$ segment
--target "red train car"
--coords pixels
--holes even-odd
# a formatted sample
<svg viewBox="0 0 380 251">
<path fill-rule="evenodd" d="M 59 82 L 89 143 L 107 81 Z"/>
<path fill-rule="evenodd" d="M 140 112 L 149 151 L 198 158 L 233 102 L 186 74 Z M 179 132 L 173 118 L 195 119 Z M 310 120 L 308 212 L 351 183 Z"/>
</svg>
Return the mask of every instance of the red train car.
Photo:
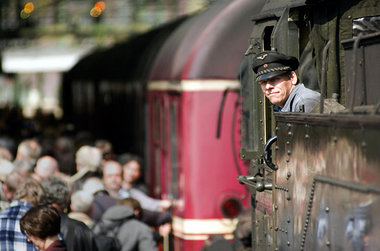
<svg viewBox="0 0 380 251">
<path fill-rule="evenodd" d="M 153 64 L 148 83 L 147 93 L 148 111 L 147 127 L 148 131 L 147 143 L 148 169 L 146 175 L 147 180 L 153 189 L 152 193 L 157 197 L 172 199 L 176 202 L 173 211 L 174 250 L 199 250 L 204 244 L 211 234 L 221 234 L 230 240 L 236 224 L 236 216 L 242 208 L 249 206 L 250 197 L 244 187 L 236 182 L 236 177 L 241 173 L 246 173 L 248 167 L 237 157 L 239 149 L 239 91 L 240 85 L 237 74 L 248 42 L 251 26 L 251 15 L 259 13 L 264 1 L 236 0 L 217 2 L 207 10 L 188 19 L 170 35 L 160 50 Z"/>
</svg>

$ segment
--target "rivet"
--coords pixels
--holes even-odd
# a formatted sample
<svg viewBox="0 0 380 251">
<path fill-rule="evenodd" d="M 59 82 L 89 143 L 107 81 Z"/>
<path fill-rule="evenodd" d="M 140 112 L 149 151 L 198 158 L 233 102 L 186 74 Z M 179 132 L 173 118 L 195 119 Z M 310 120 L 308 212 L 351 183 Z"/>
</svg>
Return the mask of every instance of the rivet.
<svg viewBox="0 0 380 251">
<path fill-rule="evenodd" d="M 259 101 L 260 104 L 262 104 L 262 101 Z"/>
<path fill-rule="evenodd" d="M 289 194 L 288 194 L 286 199 L 289 201 L 291 200 L 291 198 Z"/>
<path fill-rule="evenodd" d="M 288 145 L 290 145 L 290 142 L 288 141 L 285 143 Z"/>
<path fill-rule="evenodd" d="M 290 242 L 288 240 L 287 245 L 290 246 Z"/>
<path fill-rule="evenodd" d="M 310 137 L 307 133 L 305 136 L 306 139 L 309 139 Z"/>
<path fill-rule="evenodd" d="M 279 146 L 275 146 L 275 149 L 276 151 L 279 150 Z"/>
<path fill-rule="evenodd" d="M 291 221 L 289 217 L 287 220 L 287 223 L 290 223 Z"/>
<path fill-rule="evenodd" d="M 287 159 L 286 158 L 286 162 L 289 162 L 291 160 Z"/>
<path fill-rule="evenodd" d="M 242 154 L 242 158 L 245 158 L 245 156 L 246 155 Z"/>
<path fill-rule="evenodd" d="M 328 246 L 329 247 L 331 243 L 329 243 L 331 242 L 327 240 L 326 242 L 326 246 Z"/>
<path fill-rule="evenodd" d="M 275 205 L 274 209 L 275 208 L 276 211 L 278 209 L 278 205 Z"/>
<path fill-rule="evenodd" d="M 352 18 L 351 15 L 348 15 L 347 18 L 350 19 Z"/>
<path fill-rule="evenodd" d="M 336 135 L 333 139 L 334 142 L 336 143 L 338 139 L 337 139 Z"/>
<path fill-rule="evenodd" d="M 275 130 L 278 131 L 279 129 L 279 127 L 276 127 Z"/>
<path fill-rule="evenodd" d="M 362 147 L 365 148 L 367 146 L 365 141 L 362 142 Z"/>
<path fill-rule="evenodd" d="M 291 150 L 288 150 L 287 153 L 289 155 L 291 155 Z"/>
<path fill-rule="evenodd" d="M 290 129 L 291 125 L 290 122 L 289 124 L 288 122 L 287 125 Z"/>
<path fill-rule="evenodd" d="M 278 231 L 279 229 L 279 227 L 277 227 L 276 226 L 275 231 Z"/>
<path fill-rule="evenodd" d="M 292 177 L 291 176 L 291 172 L 288 172 L 287 175 L 288 178 Z"/>
<path fill-rule="evenodd" d="M 330 209 L 329 208 L 328 206 L 327 208 L 326 206 L 325 211 L 328 213 Z"/>
<path fill-rule="evenodd" d="M 288 133 L 288 136 L 291 136 L 292 134 L 292 132 L 290 130 Z"/>
</svg>

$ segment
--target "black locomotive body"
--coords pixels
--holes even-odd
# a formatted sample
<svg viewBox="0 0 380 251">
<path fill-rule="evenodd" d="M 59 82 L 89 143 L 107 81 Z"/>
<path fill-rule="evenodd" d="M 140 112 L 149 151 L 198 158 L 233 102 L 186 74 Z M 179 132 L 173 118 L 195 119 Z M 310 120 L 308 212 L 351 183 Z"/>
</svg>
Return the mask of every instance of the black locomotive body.
<svg viewBox="0 0 380 251">
<path fill-rule="evenodd" d="M 238 181 L 250 187 L 252 198 L 252 250 L 377 250 L 380 245 L 380 220 L 377 213 L 380 209 L 380 116 L 379 112 L 380 74 L 380 35 L 379 31 L 380 3 L 372 0 L 322 1 L 267 1 L 259 15 L 255 16 L 249 47 L 246 53 L 245 66 L 241 73 L 243 103 L 242 108 L 242 139 L 241 158 L 250 160 L 250 176 L 239 176 Z M 274 50 L 298 57 L 300 61 L 298 75 L 304 84 L 321 92 L 321 100 L 312 113 L 279 113 L 274 111 L 262 93 L 251 66 L 252 57 L 263 50 Z"/>
</svg>

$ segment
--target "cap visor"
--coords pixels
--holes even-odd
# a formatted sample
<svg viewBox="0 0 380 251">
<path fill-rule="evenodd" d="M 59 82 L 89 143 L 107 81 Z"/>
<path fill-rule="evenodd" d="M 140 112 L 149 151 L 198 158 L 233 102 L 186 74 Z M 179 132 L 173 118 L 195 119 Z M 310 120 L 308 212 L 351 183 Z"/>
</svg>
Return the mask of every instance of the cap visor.
<svg viewBox="0 0 380 251">
<path fill-rule="evenodd" d="M 276 72 L 272 72 L 260 75 L 261 76 L 257 77 L 257 81 L 261 81 L 272 78 L 277 76 L 282 75 L 290 71 L 274 71 Z"/>
</svg>

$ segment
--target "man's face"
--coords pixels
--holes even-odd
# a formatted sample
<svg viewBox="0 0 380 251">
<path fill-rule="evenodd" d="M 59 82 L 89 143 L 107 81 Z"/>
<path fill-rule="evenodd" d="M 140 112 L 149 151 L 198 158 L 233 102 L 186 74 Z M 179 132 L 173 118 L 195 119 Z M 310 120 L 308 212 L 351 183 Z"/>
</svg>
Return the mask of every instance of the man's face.
<svg viewBox="0 0 380 251">
<path fill-rule="evenodd" d="M 276 106 L 282 107 L 284 106 L 290 94 L 295 86 L 297 82 L 297 77 L 296 75 L 293 71 L 290 75 L 286 74 L 280 75 L 275 77 L 260 81 L 261 88 L 263 92 L 265 95 L 273 105 L 278 105 Z"/>
<path fill-rule="evenodd" d="M 103 173 L 103 181 L 105 186 L 107 190 L 116 191 L 120 190 L 122 179 L 122 169 L 120 164 L 116 163 L 109 163 L 109 162 L 104 166 Z"/>
</svg>

